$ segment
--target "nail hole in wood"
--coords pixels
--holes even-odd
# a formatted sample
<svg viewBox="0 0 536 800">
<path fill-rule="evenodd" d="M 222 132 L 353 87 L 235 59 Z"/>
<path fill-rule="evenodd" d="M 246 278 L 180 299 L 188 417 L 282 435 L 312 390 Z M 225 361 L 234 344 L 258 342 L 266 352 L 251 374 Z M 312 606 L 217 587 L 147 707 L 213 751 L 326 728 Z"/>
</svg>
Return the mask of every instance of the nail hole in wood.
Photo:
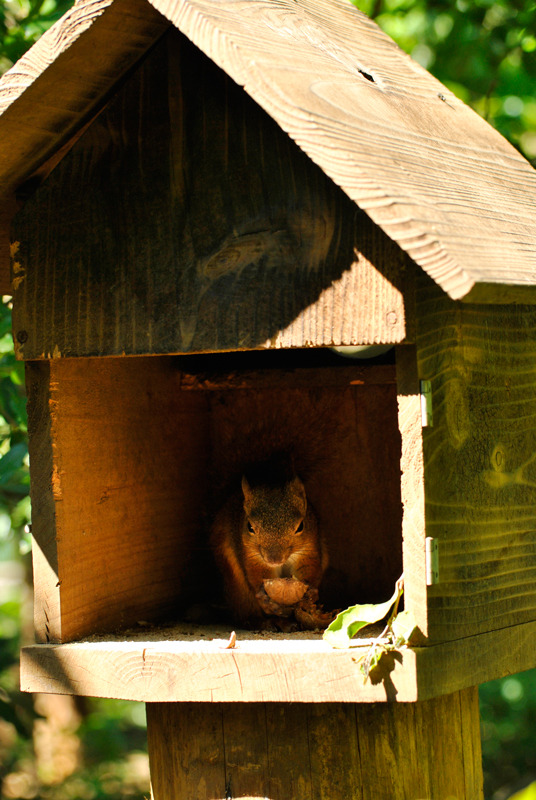
<svg viewBox="0 0 536 800">
<path fill-rule="evenodd" d="M 373 83 L 375 83 L 376 82 L 374 76 L 362 69 L 358 69 L 358 71 L 364 78 Z"/>
</svg>

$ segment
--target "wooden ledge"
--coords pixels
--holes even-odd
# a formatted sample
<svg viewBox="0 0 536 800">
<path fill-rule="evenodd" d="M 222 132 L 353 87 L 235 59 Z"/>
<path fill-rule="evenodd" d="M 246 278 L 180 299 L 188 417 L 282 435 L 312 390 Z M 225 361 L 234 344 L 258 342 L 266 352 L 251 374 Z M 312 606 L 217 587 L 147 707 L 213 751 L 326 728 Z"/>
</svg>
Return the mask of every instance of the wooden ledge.
<svg viewBox="0 0 536 800">
<path fill-rule="evenodd" d="M 229 629 L 205 628 L 203 634 L 165 630 L 148 635 L 142 631 L 134 636 L 60 644 L 40 644 L 23 648 L 21 656 L 21 687 L 23 691 L 115 698 L 152 702 L 386 702 L 410 702 L 447 694 L 515 672 L 535 667 L 536 622 L 426 647 L 401 650 L 396 658 L 387 659 L 380 680 L 364 682 L 357 661 L 371 641 L 363 639 L 360 647 L 335 651 L 323 641 L 320 634 L 282 634 L 258 635 L 238 630 L 236 647 L 228 649 Z M 509 654 L 508 663 L 504 663 L 504 652 Z"/>
<path fill-rule="evenodd" d="M 23 648 L 21 659 L 21 687 L 23 691 L 82 695 L 146 701 L 207 702 L 355 702 L 410 701 L 416 699 L 415 654 L 408 650 L 402 653 L 401 663 L 393 662 L 385 674 L 385 681 L 376 684 L 364 683 L 357 661 L 364 649 L 334 650 L 322 640 L 321 634 L 257 634 L 238 630 L 235 648 L 229 649 L 229 629 L 210 629 L 203 637 L 178 632 L 176 639 L 139 638 L 98 640 L 56 645 L 35 645 Z M 365 647 L 372 640 L 362 640 Z"/>
</svg>

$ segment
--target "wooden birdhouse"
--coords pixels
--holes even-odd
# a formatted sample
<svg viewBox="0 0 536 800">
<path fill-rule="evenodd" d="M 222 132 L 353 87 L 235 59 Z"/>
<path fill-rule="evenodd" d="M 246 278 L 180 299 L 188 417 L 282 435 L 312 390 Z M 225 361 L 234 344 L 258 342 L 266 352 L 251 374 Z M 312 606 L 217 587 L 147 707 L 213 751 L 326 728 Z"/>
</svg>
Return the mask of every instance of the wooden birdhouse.
<svg viewBox="0 0 536 800">
<path fill-rule="evenodd" d="M 6 270 L 3 292 L 13 294 L 13 330 L 18 356 L 26 361 L 33 515 L 36 641 L 21 654 L 24 690 L 143 700 L 147 702 L 153 797 L 408 798 L 417 787 L 427 797 L 482 797 L 476 684 L 536 665 L 536 391 L 536 231 L 536 172 L 510 145 L 344 0 L 247 0 L 81 0 L 0 81 L 0 173 L 3 266 L 11 246 L 11 284 Z M 394 654 L 372 680 L 363 683 L 355 648 L 334 650 L 317 634 L 238 631 L 235 647 L 225 647 L 231 627 L 218 616 L 206 520 L 226 472 L 237 468 L 247 449 L 261 457 L 262 429 L 306 463 L 306 487 L 323 529 L 330 563 L 321 592 L 331 608 L 386 599 L 403 572 L 404 601 L 419 626 L 415 645 Z M 377 359 L 346 359 L 332 348 L 390 345 Z"/>
</svg>

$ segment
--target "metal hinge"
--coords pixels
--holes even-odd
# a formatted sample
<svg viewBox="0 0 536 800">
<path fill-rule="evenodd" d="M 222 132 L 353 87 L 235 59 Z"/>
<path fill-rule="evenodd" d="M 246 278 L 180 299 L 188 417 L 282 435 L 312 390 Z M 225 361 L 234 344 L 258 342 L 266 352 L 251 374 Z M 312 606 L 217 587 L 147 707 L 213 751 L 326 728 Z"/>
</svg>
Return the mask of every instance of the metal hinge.
<svg viewBox="0 0 536 800">
<path fill-rule="evenodd" d="M 421 409 L 422 427 L 433 427 L 432 399 L 432 388 L 430 380 L 421 380 L 420 385 Z"/>
<path fill-rule="evenodd" d="M 425 542 L 425 553 L 426 575 L 426 584 L 429 586 L 439 583 L 439 557 L 438 540 L 431 537 L 426 537 Z"/>
</svg>

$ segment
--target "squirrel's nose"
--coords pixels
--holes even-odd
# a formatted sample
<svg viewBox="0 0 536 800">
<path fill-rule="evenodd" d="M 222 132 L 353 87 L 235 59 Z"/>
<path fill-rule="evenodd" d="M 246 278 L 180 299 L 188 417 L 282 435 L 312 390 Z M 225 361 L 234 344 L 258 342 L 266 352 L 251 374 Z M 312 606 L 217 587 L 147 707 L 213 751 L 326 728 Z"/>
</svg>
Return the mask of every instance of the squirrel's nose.
<svg viewBox="0 0 536 800">
<path fill-rule="evenodd" d="M 282 552 L 279 550 L 267 550 L 262 550 L 262 556 L 264 560 L 268 565 L 276 567 L 284 564 L 287 559 L 287 554 Z"/>
</svg>

